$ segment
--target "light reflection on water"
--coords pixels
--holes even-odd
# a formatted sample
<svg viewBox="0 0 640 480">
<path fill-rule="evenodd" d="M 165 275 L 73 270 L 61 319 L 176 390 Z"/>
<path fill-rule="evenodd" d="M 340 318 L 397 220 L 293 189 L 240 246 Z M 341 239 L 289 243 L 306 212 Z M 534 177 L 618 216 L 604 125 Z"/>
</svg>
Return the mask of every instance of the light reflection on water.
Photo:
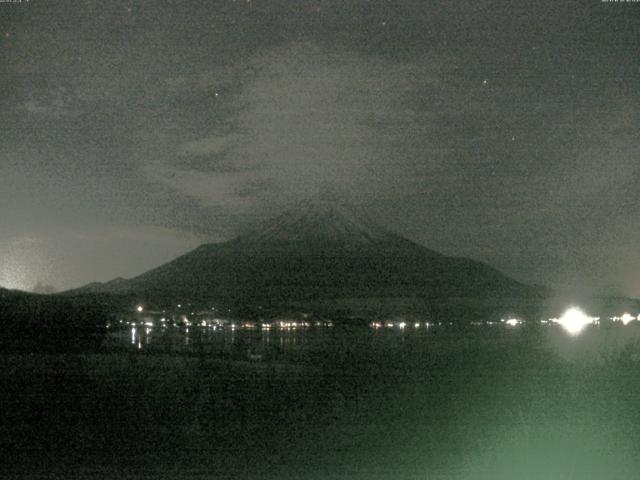
<svg viewBox="0 0 640 480">
<path fill-rule="evenodd" d="M 369 328 L 344 328 L 321 326 L 302 328 L 249 328 L 226 326 L 166 326 L 142 328 L 134 325 L 110 333 L 106 348 L 112 351 L 132 350 L 153 353 L 170 353 L 201 354 L 230 359 L 312 361 L 324 357 L 351 354 L 364 358 L 380 356 L 391 359 L 396 358 L 420 357 L 425 354 L 446 351 L 454 352 L 467 345 L 477 345 L 508 344 L 526 335 L 541 351 L 571 361 L 592 362 L 621 355 L 640 358 L 640 323 L 626 326 L 614 323 L 608 326 L 588 325 L 578 334 L 572 333 L 553 323 L 534 328 L 506 324 L 491 326 L 473 326 L 464 328 L 448 325 L 418 328 L 413 323 L 401 328 L 384 328 L 376 326 Z"/>
<path fill-rule="evenodd" d="M 133 326 L 128 329 L 112 332 L 109 343 L 111 347 L 124 347 L 127 343 L 125 339 L 129 340 L 130 345 L 138 349 L 153 349 L 165 351 L 196 350 L 203 347 L 209 350 L 222 352 L 238 344 L 243 344 L 253 348 L 271 345 L 274 341 L 283 348 L 292 348 L 305 343 L 304 341 L 328 334 L 329 328 L 315 328 L 307 331 L 292 329 L 280 329 L 274 331 L 270 329 L 249 329 L 213 327 L 174 327 L 157 328 L 147 327 L 143 329 Z"/>
<path fill-rule="evenodd" d="M 429 329 L 377 329 L 373 328 L 343 329 L 325 326 L 314 326 L 306 328 L 250 328 L 234 327 L 230 326 L 207 327 L 195 326 L 188 327 L 172 326 L 149 327 L 141 328 L 133 325 L 127 329 L 117 330 L 110 333 L 107 348 L 115 350 L 129 349 L 163 353 L 201 353 L 226 356 L 274 355 L 296 352 L 309 348 L 320 348 L 324 344 L 338 341 L 351 342 L 359 345 L 368 344 L 372 345 L 383 344 L 387 347 L 402 346 L 405 342 L 405 337 L 411 336 L 417 341 L 429 335 Z"/>
</svg>

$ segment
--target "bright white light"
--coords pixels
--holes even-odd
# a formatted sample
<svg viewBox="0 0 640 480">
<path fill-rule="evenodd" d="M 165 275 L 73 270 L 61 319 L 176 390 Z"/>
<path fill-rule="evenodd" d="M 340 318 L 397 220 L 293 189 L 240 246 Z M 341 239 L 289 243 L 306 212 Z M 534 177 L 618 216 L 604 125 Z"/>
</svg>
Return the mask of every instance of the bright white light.
<svg viewBox="0 0 640 480">
<path fill-rule="evenodd" d="M 404 329 L 406 327 L 406 323 L 404 322 L 402 322 L 398 324 L 399 328 Z"/>
<path fill-rule="evenodd" d="M 515 318 L 510 318 L 506 320 L 501 320 L 509 326 L 516 326 L 520 324 L 521 322 L 521 321 Z"/>
<path fill-rule="evenodd" d="M 137 308 L 137 312 L 143 312 L 143 310 L 144 310 L 142 305 L 138 305 Z"/>
<path fill-rule="evenodd" d="M 635 317 L 628 313 L 624 313 L 621 317 L 620 319 L 624 325 L 626 325 L 632 321 L 635 320 Z"/>
<path fill-rule="evenodd" d="M 594 323 L 595 319 L 586 315 L 583 311 L 575 307 L 571 307 L 558 319 L 554 319 L 555 322 L 559 324 L 570 334 L 574 335 L 580 333 L 586 325 Z"/>
</svg>

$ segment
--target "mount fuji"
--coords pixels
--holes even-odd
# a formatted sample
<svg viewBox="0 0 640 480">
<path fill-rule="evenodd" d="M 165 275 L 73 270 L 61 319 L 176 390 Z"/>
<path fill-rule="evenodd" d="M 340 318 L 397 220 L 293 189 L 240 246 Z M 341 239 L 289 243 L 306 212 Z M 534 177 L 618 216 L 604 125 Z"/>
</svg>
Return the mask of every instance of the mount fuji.
<svg viewBox="0 0 640 480">
<path fill-rule="evenodd" d="M 484 263 L 469 259 L 443 255 L 386 230 L 348 206 L 333 202 L 307 200 L 255 229 L 226 242 L 205 244 L 176 259 L 131 279 L 120 278 L 104 283 L 94 283 L 69 293 L 101 293 L 134 295 L 142 299 L 166 303 L 176 301 L 213 301 L 258 302 L 270 304 L 350 298 L 431 298 L 440 299 L 456 297 L 523 297 L 537 292 L 538 288 L 522 284 Z"/>
</svg>

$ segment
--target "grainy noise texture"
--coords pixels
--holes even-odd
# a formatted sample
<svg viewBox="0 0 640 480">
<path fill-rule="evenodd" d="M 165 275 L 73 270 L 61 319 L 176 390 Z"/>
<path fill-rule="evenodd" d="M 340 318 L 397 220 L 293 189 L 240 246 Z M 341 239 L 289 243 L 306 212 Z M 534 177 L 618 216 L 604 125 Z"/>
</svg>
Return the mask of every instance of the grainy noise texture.
<svg viewBox="0 0 640 480">
<path fill-rule="evenodd" d="M 486 261 L 520 281 L 576 290 L 639 295 L 637 209 L 634 201 L 638 174 L 638 5 L 631 2 L 572 1 L 490 2 L 324 0 L 162 1 L 25 1 L 0 3 L 0 62 L 2 126 L 0 133 L 0 286 L 30 290 L 46 284 L 60 291 L 95 281 L 137 275 L 205 242 L 224 240 L 308 197 L 327 194 L 366 208 L 386 227 L 440 252 Z"/>
</svg>

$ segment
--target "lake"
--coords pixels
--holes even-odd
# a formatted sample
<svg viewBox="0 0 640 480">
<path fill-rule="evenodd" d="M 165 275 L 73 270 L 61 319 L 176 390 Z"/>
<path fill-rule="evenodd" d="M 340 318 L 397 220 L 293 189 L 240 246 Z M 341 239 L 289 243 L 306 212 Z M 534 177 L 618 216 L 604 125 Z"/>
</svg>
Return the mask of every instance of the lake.
<svg viewBox="0 0 640 480">
<path fill-rule="evenodd" d="M 456 326 L 369 328 L 314 327 L 273 329 L 175 327 L 113 331 L 103 353 L 87 355 L 0 355 L 0 444 L 3 475 L 8 478 L 306 478 L 586 479 L 634 479 L 640 467 L 635 451 L 640 441 L 640 329 L 634 322 L 628 325 L 591 326 L 574 336 L 556 326 Z"/>
</svg>

